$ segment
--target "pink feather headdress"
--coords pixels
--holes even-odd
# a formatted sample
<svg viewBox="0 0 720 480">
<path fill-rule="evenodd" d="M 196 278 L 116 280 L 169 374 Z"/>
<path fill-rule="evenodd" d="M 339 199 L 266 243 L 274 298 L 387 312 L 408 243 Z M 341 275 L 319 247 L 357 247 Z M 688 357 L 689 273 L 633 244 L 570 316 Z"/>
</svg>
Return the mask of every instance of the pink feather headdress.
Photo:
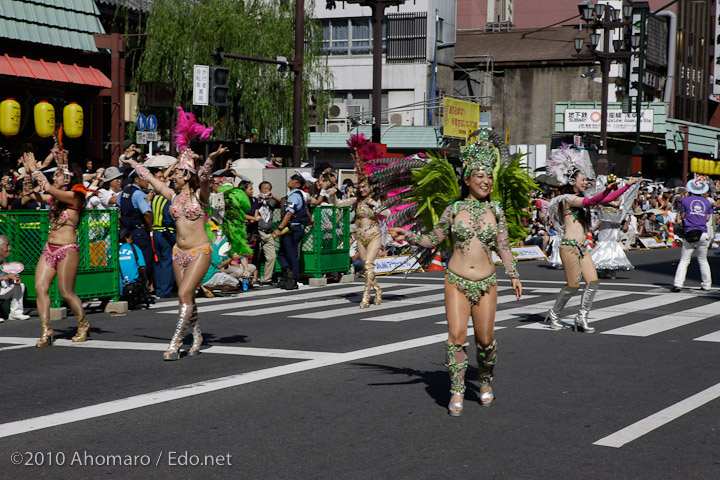
<svg viewBox="0 0 720 480">
<path fill-rule="evenodd" d="M 196 139 L 204 140 L 208 138 L 214 127 L 205 127 L 198 122 L 194 114 L 185 112 L 181 106 L 177 106 L 178 114 L 174 135 L 175 145 L 180 154 L 186 149 L 190 149 L 190 141 Z"/>
</svg>

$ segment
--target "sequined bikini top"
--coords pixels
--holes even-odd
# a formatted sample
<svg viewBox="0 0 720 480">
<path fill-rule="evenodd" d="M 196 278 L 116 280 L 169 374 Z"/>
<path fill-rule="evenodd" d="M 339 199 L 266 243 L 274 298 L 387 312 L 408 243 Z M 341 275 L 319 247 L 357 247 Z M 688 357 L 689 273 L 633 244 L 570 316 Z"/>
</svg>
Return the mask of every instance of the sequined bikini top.
<svg viewBox="0 0 720 480">
<path fill-rule="evenodd" d="M 366 218 L 374 222 L 377 220 L 377 215 L 374 210 L 363 201 L 357 204 L 356 211 L 356 221 L 361 219 Z"/>
<path fill-rule="evenodd" d="M 176 220 L 183 216 L 189 220 L 197 220 L 205 215 L 205 209 L 203 208 L 197 195 L 192 195 L 187 191 L 183 191 L 182 193 L 173 195 L 172 204 L 169 208 L 170 215 Z"/>
<path fill-rule="evenodd" d="M 64 226 L 69 226 L 74 229 L 78 229 L 78 222 L 70 217 L 67 211 L 67 209 L 78 211 L 81 210 L 77 207 L 69 206 L 56 215 L 53 210 L 50 210 L 49 223 L 49 227 L 51 231 L 57 230 Z"/>
<path fill-rule="evenodd" d="M 470 214 L 470 221 L 468 226 L 464 225 L 461 220 L 452 225 L 451 229 L 457 246 L 464 254 L 474 236 L 481 242 L 485 250 L 497 249 L 497 239 L 498 233 L 505 231 L 505 227 L 503 223 L 497 223 L 499 225 L 489 224 L 481 231 L 480 226 L 485 223 L 484 216 L 489 209 L 494 214 L 495 218 L 499 218 L 501 213 L 499 202 L 491 202 L 475 200 L 464 200 L 455 203 L 453 206 L 453 216 L 456 216 L 460 211 L 465 210 Z"/>
</svg>

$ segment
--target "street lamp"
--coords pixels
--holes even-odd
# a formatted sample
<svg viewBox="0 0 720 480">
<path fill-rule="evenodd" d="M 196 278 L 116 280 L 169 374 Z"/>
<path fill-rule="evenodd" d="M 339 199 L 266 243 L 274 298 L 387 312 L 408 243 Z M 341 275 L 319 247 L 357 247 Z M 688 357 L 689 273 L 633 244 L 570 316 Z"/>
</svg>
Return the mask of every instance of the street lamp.
<svg viewBox="0 0 720 480">
<path fill-rule="evenodd" d="M 578 53 L 575 57 L 579 59 L 592 59 L 597 61 L 601 64 L 602 80 L 601 105 L 601 146 L 599 151 L 600 155 L 597 164 L 597 173 L 602 174 L 607 174 L 609 170 L 609 163 L 607 157 L 607 119 L 609 74 L 611 63 L 617 60 L 625 60 L 631 56 L 631 52 L 627 51 L 627 43 L 621 39 L 614 39 L 612 43 L 614 51 L 611 51 L 610 36 L 618 29 L 623 29 L 631 24 L 626 4 L 621 10 L 614 8 L 610 5 L 601 3 L 595 4 L 589 1 L 584 1 L 577 6 L 582 18 L 594 32 L 590 36 L 590 45 L 587 52 L 582 52 L 582 46 L 575 40 L 575 47 Z M 601 34 L 602 30 L 603 42 L 602 50 L 597 50 Z"/>
</svg>

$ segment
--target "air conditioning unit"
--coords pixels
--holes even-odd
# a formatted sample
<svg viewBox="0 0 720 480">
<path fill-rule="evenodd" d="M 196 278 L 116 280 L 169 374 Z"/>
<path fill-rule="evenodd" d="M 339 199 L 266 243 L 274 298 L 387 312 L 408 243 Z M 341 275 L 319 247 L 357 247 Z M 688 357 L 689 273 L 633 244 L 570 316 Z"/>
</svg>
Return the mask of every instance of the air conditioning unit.
<svg viewBox="0 0 720 480">
<path fill-rule="evenodd" d="M 341 121 L 330 121 L 326 122 L 325 131 L 329 133 L 348 133 L 348 126 L 347 121 L 343 120 Z"/>
<path fill-rule="evenodd" d="M 332 119 L 341 119 L 343 120 L 347 118 L 348 114 L 348 105 L 344 102 L 340 103 L 332 104 L 329 109 L 329 117 L 332 121 Z"/>
<path fill-rule="evenodd" d="M 393 112 L 389 113 L 389 122 L 391 125 L 406 126 L 413 126 L 413 112 L 409 111 L 402 111 L 400 112 Z"/>
</svg>

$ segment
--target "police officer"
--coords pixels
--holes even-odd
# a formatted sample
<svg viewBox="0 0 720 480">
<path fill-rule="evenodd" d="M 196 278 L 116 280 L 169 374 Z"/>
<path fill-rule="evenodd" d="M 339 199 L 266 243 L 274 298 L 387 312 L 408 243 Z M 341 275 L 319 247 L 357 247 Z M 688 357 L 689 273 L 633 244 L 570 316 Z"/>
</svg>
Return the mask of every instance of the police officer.
<svg viewBox="0 0 720 480">
<path fill-rule="evenodd" d="M 309 223 L 309 217 L 306 200 L 301 189 L 306 183 L 302 175 L 294 174 L 289 180 L 287 185 L 290 190 L 286 201 L 283 217 L 273 235 L 281 238 L 280 250 L 278 260 L 283 272 L 281 278 L 278 283 L 278 287 L 290 290 L 298 288 L 297 281 L 300 272 L 299 261 L 300 245 L 304 231 L 304 227 Z M 283 235 L 282 230 L 288 227 L 289 231 Z"/>
<path fill-rule="evenodd" d="M 153 221 L 153 242 L 157 259 L 154 275 L 155 279 L 156 295 L 159 298 L 168 298 L 172 296 L 174 280 L 174 274 L 172 264 L 172 249 L 176 242 L 175 222 L 169 212 L 170 202 L 165 197 L 156 194 L 151 201 Z"/>
<path fill-rule="evenodd" d="M 133 243 L 142 251 L 146 266 L 146 272 L 148 280 L 154 279 L 154 254 L 150 234 L 153 225 L 152 210 L 146 199 L 146 192 L 148 188 L 148 181 L 140 178 L 134 170 L 130 174 L 130 183 L 122 192 L 117 202 L 120 209 L 120 224 L 130 230 Z"/>
</svg>

